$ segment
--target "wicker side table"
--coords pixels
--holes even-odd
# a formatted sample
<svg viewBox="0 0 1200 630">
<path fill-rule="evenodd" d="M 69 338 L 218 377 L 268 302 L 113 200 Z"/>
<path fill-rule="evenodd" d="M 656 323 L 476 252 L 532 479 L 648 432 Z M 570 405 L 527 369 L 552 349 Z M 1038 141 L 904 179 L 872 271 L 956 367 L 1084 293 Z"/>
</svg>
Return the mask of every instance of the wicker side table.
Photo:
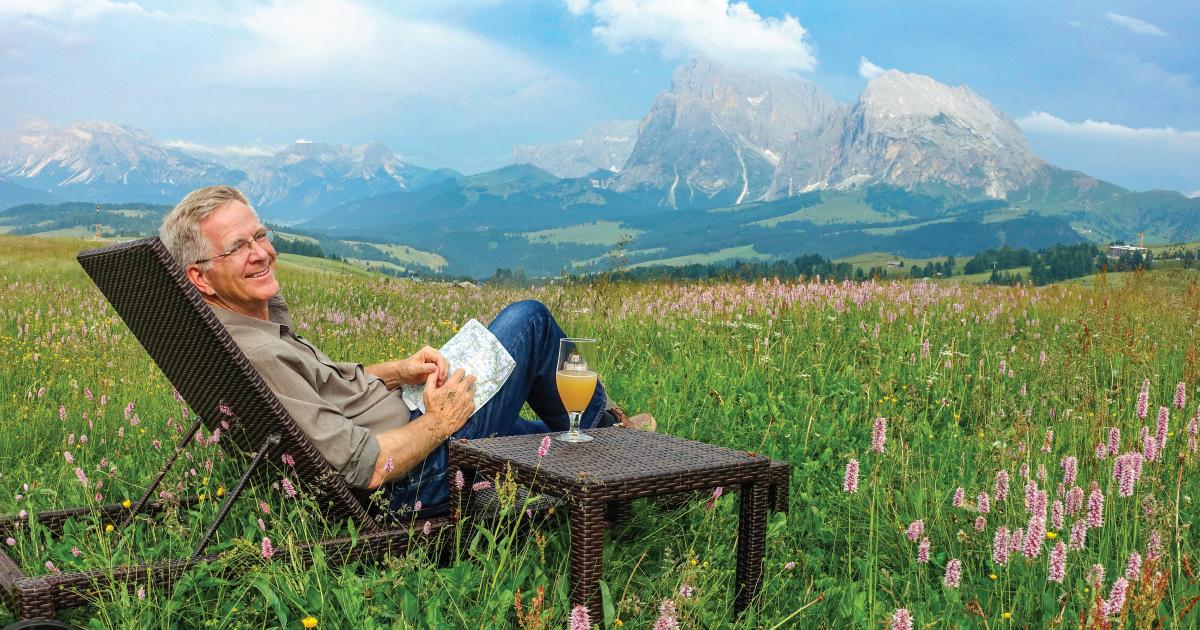
<svg viewBox="0 0 1200 630">
<path fill-rule="evenodd" d="M 618 428 L 587 430 L 595 438 L 591 443 L 571 444 L 554 441 L 547 456 L 539 459 L 537 452 L 543 436 L 527 435 L 452 442 L 449 448 L 449 467 L 462 470 L 468 480 L 474 471 L 489 477 L 511 470 L 516 483 L 530 487 L 533 491 L 557 497 L 570 504 L 570 581 L 571 605 L 586 605 L 593 620 L 601 617 L 599 581 L 602 572 L 606 506 L 626 506 L 632 499 L 711 489 L 717 486 L 740 487 L 740 517 L 738 526 L 735 613 L 740 612 L 754 599 L 762 582 L 768 500 L 769 458 L 662 434 Z"/>
</svg>

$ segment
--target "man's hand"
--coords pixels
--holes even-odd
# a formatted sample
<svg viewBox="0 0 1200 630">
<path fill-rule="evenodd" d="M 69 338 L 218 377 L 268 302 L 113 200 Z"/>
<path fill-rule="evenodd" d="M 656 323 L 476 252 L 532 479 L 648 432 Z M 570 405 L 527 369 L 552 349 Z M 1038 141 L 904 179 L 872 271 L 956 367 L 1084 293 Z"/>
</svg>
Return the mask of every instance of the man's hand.
<svg viewBox="0 0 1200 630">
<path fill-rule="evenodd" d="M 370 366 L 364 369 L 367 373 L 381 378 L 388 389 L 394 389 L 402 385 L 426 382 L 429 376 L 436 376 L 436 382 L 439 386 L 445 383 L 448 375 L 449 364 L 446 358 L 437 350 L 429 346 L 425 346 L 414 354 L 404 359 L 387 362 Z"/>
<path fill-rule="evenodd" d="M 447 439 L 456 431 L 463 426 L 475 410 L 473 394 L 476 377 L 467 373 L 462 369 L 458 369 L 446 379 L 442 386 L 437 385 L 437 373 L 431 373 L 427 376 L 424 398 L 426 413 L 417 421 L 426 423 L 439 442 Z"/>
</svg>

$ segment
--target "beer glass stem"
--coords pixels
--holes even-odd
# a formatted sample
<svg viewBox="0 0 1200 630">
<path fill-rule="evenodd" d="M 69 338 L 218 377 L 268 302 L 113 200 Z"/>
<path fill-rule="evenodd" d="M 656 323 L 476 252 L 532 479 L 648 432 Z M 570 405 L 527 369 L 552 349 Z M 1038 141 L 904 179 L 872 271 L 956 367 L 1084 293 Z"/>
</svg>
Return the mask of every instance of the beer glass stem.
<svg viewBox="0 0 1200 630">
<path fill-rule="evenodd" d="M 580 412 L 569 412 L 569 434 L 573 437 L 579 435 L 580 431 L 580 421 L 582 413 Z"/>
</svg>

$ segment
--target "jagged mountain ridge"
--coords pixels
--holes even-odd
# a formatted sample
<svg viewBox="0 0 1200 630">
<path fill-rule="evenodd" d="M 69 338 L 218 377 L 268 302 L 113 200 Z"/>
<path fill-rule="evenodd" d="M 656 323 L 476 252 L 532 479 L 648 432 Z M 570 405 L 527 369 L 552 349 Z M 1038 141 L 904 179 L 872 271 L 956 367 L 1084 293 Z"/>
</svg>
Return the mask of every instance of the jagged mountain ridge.
<svg viewBox="0 0 1200 630">
<path fill-rule="evenodd" d="M 19 189 L 7 189 L 0 201 L 10 206 L 28 201 L 55 199 L 110 202 L 141 201 L 173 204 L 191 190 L 205 185 L 228 184 L 240 187 L 264 216 L 286 222 L 304 221 L 351 199 L 417 188 L 458 174 L 454 171 L 425 169 L 408 164 L 379 142 L 356 146 L 297 141 L 271 156 L 245 160 L 245 169 L 231 169 L 161 143 L 144 131 L 115 123 L 80 123 L 58 128 L 40 120 L 28 120 L 10 132 L 0 131 L 0 176 Z M 46 199 L 31 196 L 28 190 L 51 195 Z"/>
<path fill-rule="evenodd" d="M 512 164 L 531 164 L 561 178 L 583 177 L 598 170 L 617 172 L 621 170 L 633 149 L 638 133 L 639 121 L 613 120 L 594 124 L 588 127 L 580 138 L 554 144 L 532 145 L 515 145 L 512 151 Z"/>
<path fill-rule="evenodd" d="M 637 142 L 612 186 L 617 190 L 661 189 L 661 204 L 672 208 L 718 206 L 783 198 L 809 190 L 840 189 L 883 183 L 909 188 L 958 189 L 967 197 L 1001 198 L 1036 181 L 1044 163 L 1034 155 L 1016 123 L 966 87 L 951 88 L 923 75 L 886 71 L 871 80 L 853 106 L 838 104 L 816 84 L 799 78 L 773 76 L 725 68 L 706 61 L 692 61 L 675 71 L 670 89 L 658 96 L 641 123 Z"/>
</svg>

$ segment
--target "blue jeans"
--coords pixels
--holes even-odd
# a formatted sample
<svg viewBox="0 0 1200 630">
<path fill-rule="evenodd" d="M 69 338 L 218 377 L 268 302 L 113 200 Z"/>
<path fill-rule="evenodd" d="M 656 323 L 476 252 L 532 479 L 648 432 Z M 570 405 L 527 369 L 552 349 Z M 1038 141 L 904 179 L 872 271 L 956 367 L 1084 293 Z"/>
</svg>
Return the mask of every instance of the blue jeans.
<svg viewBox="0 0 1200 630">
<path fill-rule="evenodd" d="M 567 412 L 558 394 L 555 377 L 559 340 L 566 336 L 543 303 L 530 300 L 511 304 L 499 313 L 489 328 L 516 361 L 514 371 L 494 397 L 476 411 L 450 439 L 469 439 L 567 430 L 569 422 Z M 447 444 L 443 443 L 428 456 L 422 464 L 391 484 L 387 493 L 392 512 L 412 509 L 420 500 L 422 517 L 448 511 Z M 580 423 L 585 428 L 611 425 L 612 419 L 605 414 L 606 394 L 602 383 L 598 385 Z M 526 401 L 541 420 L 531 421 L 520 418 L 519 413 Z"/>
</svg>

